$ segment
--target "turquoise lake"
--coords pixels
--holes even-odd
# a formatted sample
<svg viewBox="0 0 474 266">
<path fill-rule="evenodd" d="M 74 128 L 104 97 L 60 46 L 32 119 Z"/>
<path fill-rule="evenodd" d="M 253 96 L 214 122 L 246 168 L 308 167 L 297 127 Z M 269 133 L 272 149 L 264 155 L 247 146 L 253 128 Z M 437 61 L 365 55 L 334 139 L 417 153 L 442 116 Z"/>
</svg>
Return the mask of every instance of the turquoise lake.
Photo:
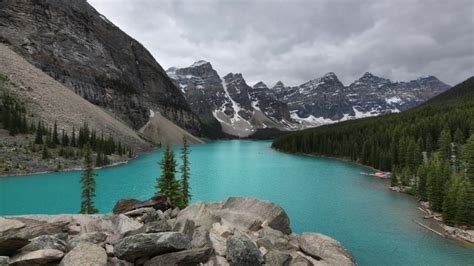
<svg viewBox="0 0 474 266">
<path fill-rule="evenodd" d="M 220 200 L 233 195 L 252 196 L 273 201 L 283 207 L 289 215 L 292 229 L 296 232 L 313 231 L 328 235 L 342 242 L 354 255 L 360 265 L 474 265 L 474 250 L 457 242 L 444 239 L 415 224 L 412 220 L 419 220 L 426 223 L 417 209 L 416 199 L 407 195 L 389 192 L 386 181 L 359 174 L 368 168 L 331 159 L 286 154 L 271 150 L 269 141 L 214 141 L 208 144 L 191 146 L 191 181 L 193 201 Z M 77 213 L 79 209 L 80 193 L 79 172 L 65 172 L 0 178 L 0 215 L 9 215 L 39 213 L 49 214 L 68 213 Z M 96 206 L 103 212 L 110 212 L 117 200 L 126 197 L 148 198 L 154 193 L 155 179 L 160 173 L 158 162 L 162 155 L 161 150 L 143 155 L 127 164 L 98 170 Z"/>
</svg>

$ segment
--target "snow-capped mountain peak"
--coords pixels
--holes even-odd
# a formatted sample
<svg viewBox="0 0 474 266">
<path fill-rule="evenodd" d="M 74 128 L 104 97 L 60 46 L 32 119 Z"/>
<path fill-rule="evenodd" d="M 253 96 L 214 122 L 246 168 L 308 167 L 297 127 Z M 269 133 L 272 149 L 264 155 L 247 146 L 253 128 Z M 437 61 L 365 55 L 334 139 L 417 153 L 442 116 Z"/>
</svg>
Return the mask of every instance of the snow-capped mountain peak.
<svg viewBox="0 0 474 266">
<path fill-rule="evenodd" d="M 253 88 L 258 89 L 268 89 L 268 87 L 264 82 L 260 81 L 256 83 L 253 87 Z"/>
<path fill-rule="evenodd" d="M 203 60 L 200 60 L 195 62 L 189 67 L 198 67 L 206 65 L 210 65 L 211 64 L 207 61 Z"/>
<path fill-rule="evenodd" d="M 329 72 L 321 77 L 313 79 L 298 86 L 285 86 L 282 81 L 278 81 L 271 89 L 262 81 L 258 82 L 251 88 L 240 73 L 230 73 L 221 78 L 208 61 L 200 60 L 185 68 L 169 68 L 167 73 L 182 90 L 192 109 L 206 123 L 220 126 L 224 132 L 239 136 L 247 136 L 259 128 L 271 127 L 289 130 L 308 127 L 312 127 L 335 122 L 402 111 L 415 106 L 448 89 L 449 85 L 443 83 L 433 76 L 422 77 L 408 82 L 394 82 L 367 72 L 358 79 L 347 86 L 343 85 L 334 72 Z"/>
</svg>

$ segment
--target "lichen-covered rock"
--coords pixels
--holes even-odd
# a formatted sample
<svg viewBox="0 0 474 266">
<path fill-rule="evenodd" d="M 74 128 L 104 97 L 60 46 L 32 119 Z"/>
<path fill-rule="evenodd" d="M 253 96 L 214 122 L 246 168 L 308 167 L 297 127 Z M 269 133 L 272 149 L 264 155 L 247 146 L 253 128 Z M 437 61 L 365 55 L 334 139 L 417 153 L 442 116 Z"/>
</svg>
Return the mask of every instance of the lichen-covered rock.
<svg viewBox="0 0 474 266">
<path fill-rule="evenodd" d="M 271 265 L 288 266 L 290 263 L 292 259 L 292 257 L 287 253 L 282 252 L 275 250 L 271 250 L 264 255 L 264 260 L 266 265 Z"/>
<path fill-rule="evenodd" d="M 0 255 L 11 255 L 17 250 L 25 246 L 31 241 L 28 240 L 38 236 L 45 235 L 50 235 L 60 233 L 67 231 L 67 222 L 46 222 L 20 217 L 16 217 L 13 219 L 22 223 L 21 226 L 18 222 L 17 226 L 7 226 L 10 228 L 0 233 Z"/>
<path fill-rule="evenodd" d="M 58 261 L 64 256 L 64 252 L 54 249 L 39 249 L 41 250 L 29 251 L 20 253 L 11 258 L 10 264 L 21 265 L 29 265 L 46 264 Z"/>
<path fill-rule="evenodd" d="M 175 252 L 163 254 L 155 257 L 144 263 L 145 266 L 151 266 L 158 265 L 163 266 L 186 265 L 197 265 L 204 262 L 208 261 L 211 253 L 211 248 L 200 248 L 196 249 L 193 249 Z"/>
<path fill-rule="evenodd" d="M 338 265 L 355 265 L 355 261 L 352 255 L 348 250 L 343 247 L 341 243 L 327 236 L 317 233 L 304 232 L 299 238 L 299 242 L 301 250 L 305 253 L 318 260 L 321 260 L 329 264 Z"/>
<path fill-rule="evenodd" d="M 86 242 L 102 246 L 106 240 L 108 236 L 106 233 L 102 232 L 92 232 L 90 233 L 85 233 L 78 236 L 72 238 L 69 242 L 70 247 L 72 248 L 76 247 L 79 243 Z"/>
<path fill-rule="evenodd" d="M 239 234 L 235 234 L 227 239 L 226 244 L 226 257 L 231 265 L 260 265 L 264 262 L 262 255 L 260 251 L 254 243 L 248 238 L 243 235 Z"/>
<path fill-rule="evenodd" d="M 104 249 L 97 245 L 91 243 L 84 242 L 80 243 L 73 249 L 68 253 L 66 255 L 61 261 L 60 265 L 65 266 L 91 266 L 106 265 L 107 261 L 107 255 Z"/>
<path fill-rule="evenodd" d="M 44 249 L 52 249 L 59 250 L 65 253 L 68 247 L 68 246 L 66 242 L 62 240 L 55 236 L 47 235 L 44 235 L 31 239 L 31 242 L 27 245 L 22 248 L 21 251 L 22 252 L 34 251 Z"/>
<path fill-rule="evenodd" d="M 117 258 L 133 262 L 137 258 L 149 256 L 154 256 L 170 252 L 191 249 L 191 243 L 189 239 L 182 234 L 177 232 L 165 232 L 163 233 L 148 233 L 134 235 L 126 237 L 118 241 L 114 246 L 114 253 Z"/>
<path fill-rule="evenodd" d="M 159 220 L 152 222 L 148 223 L 141 227 L 137 229 L 132 231 L 128 231 L 124 236 L 129 236 L 144 233 L 152 233 L 167 232 L 172 231 L 172 227 L 168 224 L 166 220 Z"/>
</svg>

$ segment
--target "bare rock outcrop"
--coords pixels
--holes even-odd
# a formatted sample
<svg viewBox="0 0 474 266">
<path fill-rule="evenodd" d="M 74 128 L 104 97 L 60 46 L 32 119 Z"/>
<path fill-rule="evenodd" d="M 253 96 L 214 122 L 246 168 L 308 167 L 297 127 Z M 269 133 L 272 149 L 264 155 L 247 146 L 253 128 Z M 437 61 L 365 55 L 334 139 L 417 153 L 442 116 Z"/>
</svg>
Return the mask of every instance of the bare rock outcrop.
<svg viewBox="0 0 474 266">
<path fill-rule="evenodd" d="M 283 209 L 272 202 L 244 197 L 232 197 L 222 201 L 212 202 L 197 202 L 182 210 L 169 208 L 163 211 L 155 204 L 146 204 L 140 208 L 121 208 L 120 214 L 74 215 L 31 215 L 0 218 L 0 262 L 40 264 L 84 265 L 210 265 L 355 265 L 355 261 L 350 253 L 338 241 L 317 233 L 305 233 L 298 235 L 291 232 L 289 218 Z M 140 206 L 144 201 L 127 199 L 131 204 L 125 206 Z M 145 202 L 154 202 L 153 198 Z"/>
</svg>

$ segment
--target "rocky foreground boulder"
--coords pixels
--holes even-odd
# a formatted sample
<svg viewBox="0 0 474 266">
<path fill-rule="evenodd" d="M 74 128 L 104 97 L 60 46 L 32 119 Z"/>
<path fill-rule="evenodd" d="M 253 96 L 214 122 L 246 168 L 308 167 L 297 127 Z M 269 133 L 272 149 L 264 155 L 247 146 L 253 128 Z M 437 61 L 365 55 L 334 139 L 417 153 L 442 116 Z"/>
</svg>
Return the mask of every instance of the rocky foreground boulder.
<svg viewBox="0 0 474 266">
<path fill-rule="evenodd" d="M 182 210 L 166 205 L 167 209 L 163 209 L 164 204 L 143 204 L 137 200 L 119 201 L 115 209 L 116 214 L 82 215 L 33 215 L 0 217 L 0 265 L 39 265 L 43 264 L 76 265 L 259 265 L 355 265 L 355 261 L 350 252 L 343 247 L 338 241 L 318 233 L 305 233 L 298 235 L 291 232 L 289 218 L 283 209 L 271 202 L 245 197 L 232 197 L 222 201 L 212 202 L 197 202 Z M 154 196 L 148 203 L 156 201 Z"/>
</svg>

